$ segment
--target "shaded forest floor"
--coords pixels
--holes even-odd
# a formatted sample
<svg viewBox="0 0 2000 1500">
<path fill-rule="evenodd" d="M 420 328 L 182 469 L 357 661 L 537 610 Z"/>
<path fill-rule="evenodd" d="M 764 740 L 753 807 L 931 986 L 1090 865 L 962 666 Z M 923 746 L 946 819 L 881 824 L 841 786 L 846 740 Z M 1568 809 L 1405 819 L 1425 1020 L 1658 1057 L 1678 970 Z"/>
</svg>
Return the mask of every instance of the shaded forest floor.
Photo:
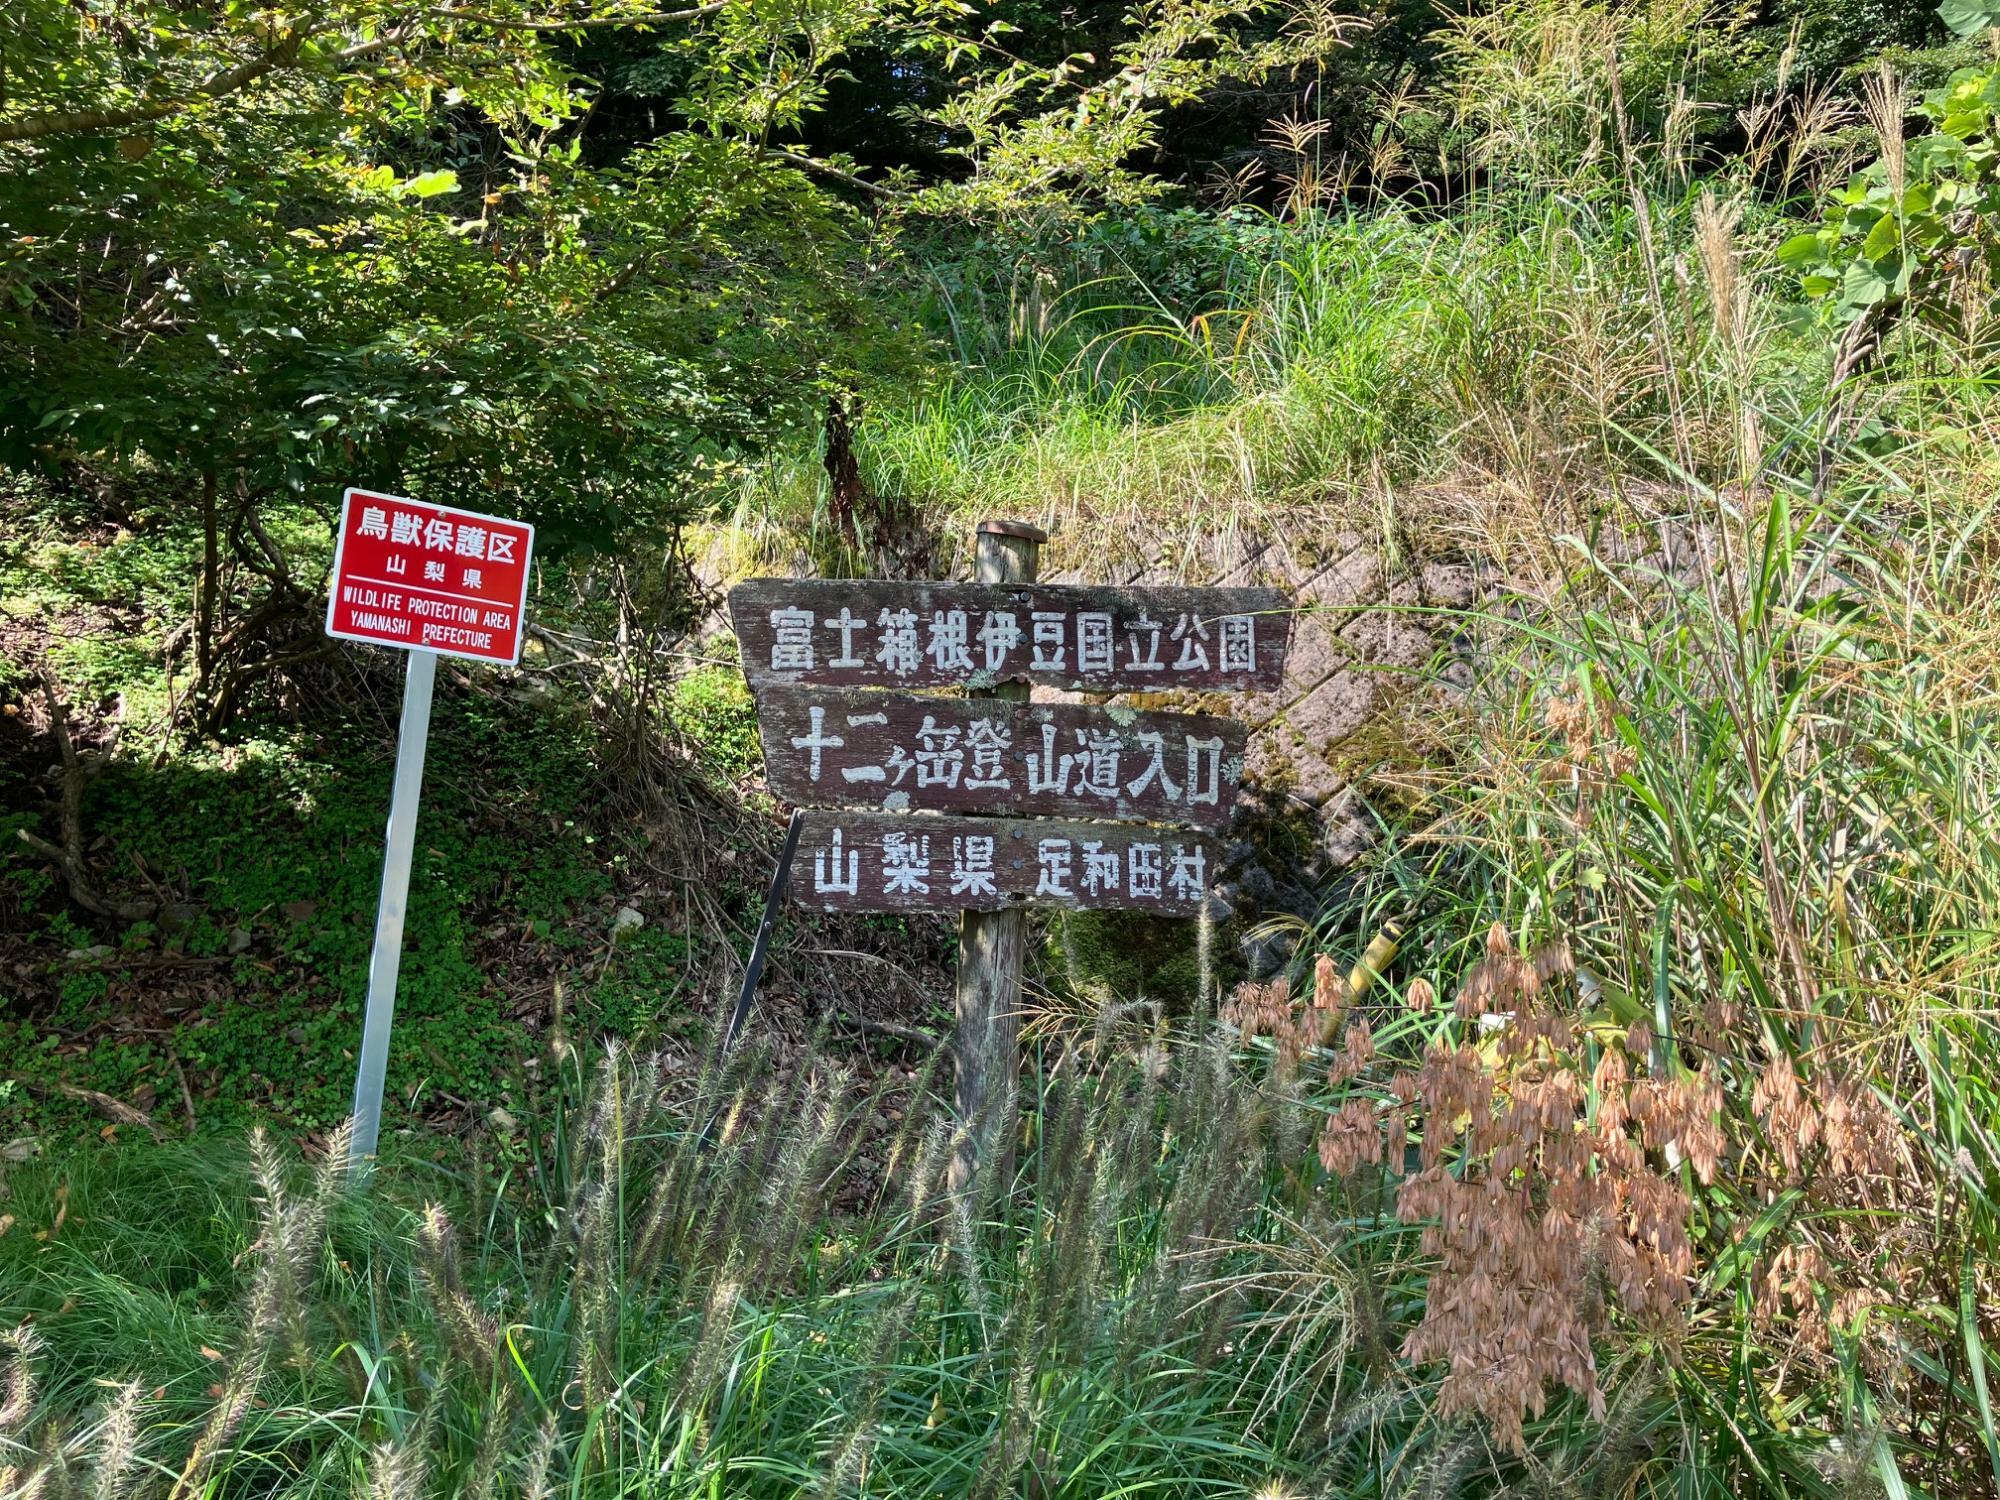
<svg viewBox="0 0 2000 1500">
<path fill-rule="evenodd" d="M 170 700 L 160 642 L 174 623 L 178 539 L 60 510 L 44 492 L 20 489 L 0 503 L 0 839 L 0 1138 L 133 1134 L 146 1128 L 104 1101 L 126 1105 L 162 1131 L 239 1131 L 258 1121 L 306 1136 L 346 1115 L 366 981 L 395 741 L 396 661 L 364 661 L 363 694 L 245 719 L 220 738 L 154 755 Z M 705 770 L 690 759 L 680 804 L 648 810 L 608 794 L 588 720 L 574 704 L 525 680 L 447 667 L 434 715 L 391 1068 L 397 1125 L 426 1122 L 449 1134 L 519 1115 L 534 1092 L 548 1029 L 620 1038 L 641 1049 L 697 1050 L 733 994 L 770 870 L 772 819 L 703 791 Z M 880 921 L 847 936 L 786 928 L 767 981 L 759 1018 L 776 1037 L 802 1044 L 821 1022 L 842 1026 L 864 1060 L 909 1046 L 885 1027 L 920 1025 L 948 962 L 943 925 Z M 88 774 L 83 820 L 88 869 L 103 888 L 156 906 L 152 919 L 131 923 L 90 916 L 18 830 L 56 839 L 63 767 L 43 683 L 56 686 L 66 726 Z M 725 877 L 691 897 L 676 845 L 698 840 Z M 806 975 L 814 949 L 861 945 L 829 971 L 823 959 Z"/>
</svg>

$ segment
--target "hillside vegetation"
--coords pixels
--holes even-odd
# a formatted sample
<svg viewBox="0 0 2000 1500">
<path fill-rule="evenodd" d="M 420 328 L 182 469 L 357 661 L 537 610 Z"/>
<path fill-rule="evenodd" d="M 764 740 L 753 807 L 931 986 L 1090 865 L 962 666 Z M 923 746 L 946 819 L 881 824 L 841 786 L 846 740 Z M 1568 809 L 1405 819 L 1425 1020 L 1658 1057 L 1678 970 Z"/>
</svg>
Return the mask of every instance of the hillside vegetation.
<svg viewBox="0 0 2000 1500">
<path fill-rule="evenodd" d="M 1974 1497 L 2000 1487 L 2000 546 L 1995 540 L 1998 6 L 1790 28 L 1690 5 L 1505 0 L 1423 23 L 1277 25 L 1260 9 L 1144 12 L 1120 64 L 1171 74 L 1162 109 L 1106 120 L 1102 78 L 1034 63 L 1077 17 L 983 33 L 963 93 L 924 101 L 969 150 L 885 172 L 847 78 L 790 102 L 773 52 L 877 78 L 862 32 L 893 14 L 915 56 L 961 55 L 929 9 L 814 13 L 822 55 L 754 7 L 658 58 L 685 115 L 628 181 L 538 146 L 539 282 L 522 298 L 453 246 L 517 231 L 503 214 L 432 248 L 491 320 L 562 315 L 486 353 L 520 385 L 392 412 L 371 344 L 341 387 L 377 427 L 326 425 L 289 452 L 254 425 L 213 444 L 93 435 L 81 400 L 17 435 L 0 562 L 6 860 L 0 1119 L 0 1494 L 661 1496 Z M 1184 936 L 1185 994 L 1134 989 L 1058 928 L 1034 980 L 1013 1177 L 953 1192 L 942 923 L 790 921 L 753 1044 L 716 1062 L 711 1034 L 753 925 L 772 832 L 745 692 L 699 589 L 759 569 L 960 569 L 972 522 L 1004 514 L 1051 526 L 1051 569 L 1192 576 L 1219 532 L 1310 552 L 1357 532 L 1395 579 L 1447 560 L 1479 581 L 1470 605 L 1382 604 L 1433 643 L 1371 733 L 1336 748 L 1373 842 L 1265 947 L 1213 914 Z M 534 506 L 536 475 L 570 460 L 524 669 L 446 685 L 439 730 L 457 763 L 427 806 L 390 1147 L 364 1188 L 338 1173 L 394 682 L 311 638 L 330 491 L 349 462 L 439 496 L 490 481 Z M 1199 178 L 1187 115 L 1252 80 L 1281 97 L 1230 169 Z M 89 337 L 39 304 L 6 335 L 14 391 Z M 458 379 L 439 310 L 401 307 L 411 391 Z M 585 37 L 519 87 L 647 77 Z M 415 175 L 393 176 L 367 236 L 434 234 Z M 276 397 L 253 360 L 235 375 L 287 421 L 320 402 L 314 360 Z M 601 405 L 532 360 L 632 363 Z M 130 356 L 182 396 L 203 378 L 130 329 Z M 703 333 L 674 325 L 667 250 L 702 290 Z M 695 181 L 712 240 L 650 216 Z M 507 60 L 430 38 L 483 88 Z M 1187 174 L 1174 193 L 1132 171 L 1143 150 Z M 1371 98 L 1337 80 L 1343 38 Z M 512 402 L 537 422 L 492 443 Z"/>
</svg>

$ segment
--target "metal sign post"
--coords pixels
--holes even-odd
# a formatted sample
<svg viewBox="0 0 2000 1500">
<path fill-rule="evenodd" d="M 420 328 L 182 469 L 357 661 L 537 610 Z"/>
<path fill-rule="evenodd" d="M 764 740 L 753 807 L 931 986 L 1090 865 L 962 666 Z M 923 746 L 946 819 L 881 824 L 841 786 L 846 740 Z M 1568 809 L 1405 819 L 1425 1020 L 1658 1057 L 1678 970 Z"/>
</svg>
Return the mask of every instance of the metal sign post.
<svg viewBox="0 0 2000 1500">
<path fill-rule="evenodd" d="M 399 732 L 396 764 L 385 843 L 385 854 L 360 1053 L 352 1108 L 353 1128 L 349 1159 L 350 1172 L 363 1173 L 377 1151 L 390 1040 L 437 661 L 435 653 L 419 650 L 409 652 Z"/>
<path fill-rule="evenodd" d="M 397 985 L 438 655 L 512 666 L 520 659 L 535 528 L 524 522 L 351 487 L 343 497 L 324 629 L 332 637 L 405 649 L 408 658 L 382 878 L 353 1103 L 348 1171 L 363 1175 L 377 1151 Z"/>
</svg>

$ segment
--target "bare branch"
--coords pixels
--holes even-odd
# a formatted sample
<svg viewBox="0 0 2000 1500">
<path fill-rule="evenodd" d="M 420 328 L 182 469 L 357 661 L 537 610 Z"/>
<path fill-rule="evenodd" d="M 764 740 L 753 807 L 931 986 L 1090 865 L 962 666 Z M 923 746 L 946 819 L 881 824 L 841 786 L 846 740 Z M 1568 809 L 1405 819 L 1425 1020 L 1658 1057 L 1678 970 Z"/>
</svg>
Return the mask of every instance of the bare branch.
<svg viewBox="0 0 2000 1500">
<path fill-rule="evenodd" d="M 779 147 L 767 146 L 761 148 L 763 155 L 791 165 L 826 176 L 881 199 L 898 200 L 906 198 L 907 194 L 859 177 L 829 163 Z"/>
<path fill-rule="evenodd" d="M 547 19 L 537 20 L 508 18 L 485 13 L 445 8 L 428 10 L 425 14 L 434 19 L 461 21 L 500 29 L 541 33 L 630 26 L 651 26 L 695 19 L 721 11 L 728 0 L 711 0 L 713 2 L 682 10 L 624 15 L 583 17 L 569 20 Z"/>
<path fill-rule="evenodd" d="M 80 757 L 69 730 L 67 713 L 54 678 L 45 674 L 41 682 L 42 695 L 63 765 L 60 811 L 62 842 L 59 846 L 24 829 L 16 830 L 21 841 L 61 869 L 73 901 L 94 914 L 127 923 L 150 920 L 158 910 L 157 901 L 117 901 L 101 895 L 90 880 L 84 857 L 82 796 L 94 768 Z"/>
</svg>

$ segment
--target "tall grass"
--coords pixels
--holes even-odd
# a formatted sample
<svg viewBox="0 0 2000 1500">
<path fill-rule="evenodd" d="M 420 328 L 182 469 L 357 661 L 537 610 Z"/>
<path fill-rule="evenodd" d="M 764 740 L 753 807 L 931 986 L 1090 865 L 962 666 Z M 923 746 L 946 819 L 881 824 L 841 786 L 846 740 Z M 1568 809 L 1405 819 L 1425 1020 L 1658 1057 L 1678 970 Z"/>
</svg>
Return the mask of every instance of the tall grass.
<svg viewBox="0 0 2000 1500">
<path fill-rule="evenodd" d="M 1201 295 L 1166 295 L 1141 267 L 1035 288 L 1035 317 L 949 317 L 962 370 L 918 401 L 873 413 L 863 456 L 871 481 L 957 531 L 976 511 L 1055 520 L 1064 559 L 1089 572 L 1115 558 L 1196 562 L 1204 540 L 1231 521 L 1302 540 L 1362 516 L 1389 515 L 1419 548 L 1473 554 L 1513 581 L 1514 595 L 1439 621 L 1483 662 L 1470 697 L 1410 696 L 1393 763 L 1347 753 L 1344 767 L 1389 826 L 1382 850 L 1339 884 L 1300 953 L 1358 952 L 1389 918 L 1405 924 L 1402 959 L 1366 1011 L 1368 1057 L 1315 1045 L 1301 1002 L 1259 991 L 1241 1003 L 1280 1022 L 1271 1065 L 1329 1113 L 1317 1183 L 1345 1213 L 1274 1236 L 1242 1275 L 1272 1300 L 1256 1315 L 1298 1339 L 1283 1378 L 1346 1401 L 1371 1369 L 1395 1369 L 1417 1418 L 1377 1417 L 1383 1433 L 1428 1432 L 1368 1476 L 1329 1458 L 1332 1493 L 1469 1492 L 1497 1484 L 1541 1493 L 1982 1495 L 2000 1488 L 1996 1067 L 2000 1069 L 2000 841 L 1995 840 L 1996 580 L 1992 380 L 1981 355 L 1910 326 L 1858 376 L 1769 260 L 1783 210 L 1728 179 L 1690 188 L 1672 149 L 1655 166 L 1610 97 L 1586 101 L 1592 160 L 1543 162 L 1534 190 L 1485 192 L 1443 216 L 1394 205 L 1247 228 Z M 1452 1058 L 1487 1074 L 1503 1102 L 1565 1068 L 1584 1082 L 1579 1128 L 1656 1087 L 1720 1131 L 1719 1158 L 1698 1172 L 1676 1135 L 1642 1139 L 1650 1163 L 1687 1203 L 1689 1307 L 1678 1338 L 1654 1337 L 1612 1299 L 1595 1331 L 1605 1416 L 1538 1389 L 1516 1455 L 1452 1414 L 1432 1364 L 1396 1363 L 1430 1300 L 1468 1294 L 1385 1192 L 1403 1161 L 1389 1127 L 1420 1132 L 1401 1084 Z M 1495 923 L 1523 950 L 1560 946 L 1576 969 L 1551 990 L 1553 1045 L 1516 1078 L 1477 996 L 1455 1017 L 1404 1002 L 1481 971 Z M 1835 109 L 1825 94 L 1760 105 L 1748 129 L 1791 119 L 1797 140 L 1752 140 L 1797 191 L 1832 144 Z M 1467 1181 L 1486 1172 L 1493 1138 L 1447 1157 Z M 779 479 L 764 494 L 797 521 L 811 503 Z"/>
<path fill-rule="evenodd" d="M 1049 1070 L 1026 1119 L 1020 1190 L 953 1199 L 942 1188 L 954 1129 L 918 1084 L 898 1079 L 898 1103 L 855 1096 L 837 1068 L 819 1067 L 778 1082 L 759 1059 L 690 1086 L 672 1070 L 616 1055 L 563 1065 L 567 1097 L 512 1162 L 458 1177 L 392 1161 L 361 1200 L 327 1169 L 305 1182 L 258 1141 L 249 1175 L 185 1147 L 130 1160 L 102 1156 L 14 1182 L 15 1231 L 0 1241 L 0 1315 L 25 1330 L 6 1352 L 0 1491 L 10 1494 L 925 1495 L 1242 1495 L 1269 1483 L 1306 1484 L 1330 1413 L 1287 1373 L 1289 1350 L 1236 1332 L 1257 1294 L 1217 1285 L 1216 1271 L 1242 1269 L 1273 1225 L 1288 1176 L 1274 1115 L 1300 1108 L 1233 1076 L 1225 1053 L 1199 1040 L 1164 1052 L 1077 1054 Z"/>
</svg>

